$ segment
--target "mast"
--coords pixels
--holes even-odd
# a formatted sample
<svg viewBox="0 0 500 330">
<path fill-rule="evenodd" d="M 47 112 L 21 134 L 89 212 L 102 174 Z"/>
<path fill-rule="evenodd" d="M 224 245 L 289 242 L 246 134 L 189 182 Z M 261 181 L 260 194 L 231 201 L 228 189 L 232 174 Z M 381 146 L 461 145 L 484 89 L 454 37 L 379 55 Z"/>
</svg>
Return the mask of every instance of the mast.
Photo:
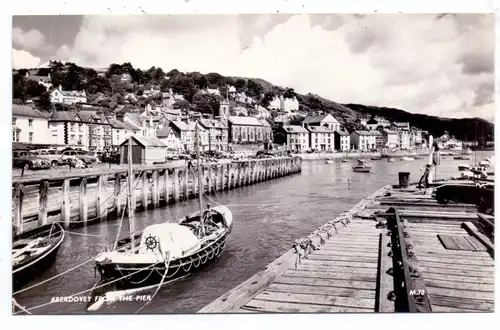
<svg viewBox="0 0 500 330">
<path fill-rule="evenodd" d="M 199 198 L 200 218 L 202 233 L 203 236 L 205 234 L 205 230 L 203 220 L 204 222 L 203 215 L 203 184 L 201 172 L 200 152 L 199 144 L 200 146 L 199 135 L 198 137 L 199 131 L 198 124 L 196 121 L 195 126 L 195 141 L 197 160 L 198 182 Z"/>
<path fill-rule="evenodd" d="M 134 238 L 135 226 L 134 221 L 135 221 L 134 217 L 135 209 L 132 204 L 133 184 L 134 180 L 133 176 L 132 163 L 132 134 L 128 140 L 128 206 L 129 230 L 131 242 L 131 250 L 134 254 Z"/>
</svg>

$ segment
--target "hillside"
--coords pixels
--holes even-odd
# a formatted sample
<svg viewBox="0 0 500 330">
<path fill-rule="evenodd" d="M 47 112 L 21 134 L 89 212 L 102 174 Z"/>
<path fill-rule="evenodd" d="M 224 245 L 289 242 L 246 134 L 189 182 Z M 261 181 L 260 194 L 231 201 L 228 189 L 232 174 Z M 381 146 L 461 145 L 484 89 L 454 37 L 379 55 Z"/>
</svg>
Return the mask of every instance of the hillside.
<svg viewBox="0 0 500 330">
<path fill-rule="evenodd" d="M 435 136 L 440 136 L 446 131 L 460 139 L 467 140 L 481 139 L 482 135 L 487 140 L 494 140 L 494 127 L 492 123 L 479 118 L 457 119 L 444 118 L 410 113 L 400 109 L 353 104 L 340 104 L 311 93 L 304 95 L 296 93 L 293 89 L 275 85 L 261 78 L 227 77 L 217 73 L 181 72 L 175 69 L 165 73 L 160 67 L 153 67 L 145 71 L 134 68 L 130 63 L 112 64 L 106 69 L 83 68 L 73 63 L 64 63 L 53 61 L 48 69 L 29 69 L 30 75 L 45 76 L 50 72 L 53 87 L 61 85 L 64 90 L 86 90 L 88 102 L 113 111 L 118 105 L 130 103 L 137 107 L 143 107 L 149 103 L 162 103 L 162 92 L 173 91 L 184 96 L 185 100 L 173 105 L 182 108 L 188 108 L 207 113 L 217 113 L 221 97 L 201 92 L 201 90 L 218 88 L 222 96 L 228 95 L 228 85 L 236 87 L 237 93 L 243 93 L 261 106 L 268 107 L 273 98 L 281 94 L 285 97 L 297 97 L 301 112 L 306 114 L 315 111 L 323 111 L 332 114 L 349 132 L 359 126 L 359 119 L 376 115 L 384 117 L 391 121 L 408 121 L 412 125 L 428 131 Z M 50 98 L 44 87 L 26 77 L 26 70 L 13 71 L 13 98 L 15 103 L 22 103 L 29 99 L 36 100 L 40 108 L 47 111 L 51 110 Z M 143 97 L 143 91 L 153 89 L 159 92 L 153 97 Z M 137 95 L 137 99 L 132 101 L 125 96 L 131 93 Z"/>
</svg>

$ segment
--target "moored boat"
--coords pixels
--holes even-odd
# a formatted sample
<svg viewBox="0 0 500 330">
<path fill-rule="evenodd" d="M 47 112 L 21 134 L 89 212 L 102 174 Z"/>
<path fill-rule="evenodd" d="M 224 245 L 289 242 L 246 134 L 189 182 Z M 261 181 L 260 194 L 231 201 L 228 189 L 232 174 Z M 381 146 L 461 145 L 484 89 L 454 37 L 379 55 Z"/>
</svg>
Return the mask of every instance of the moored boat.
<svg viewBox="0 0 500 330">
<path fill-rule="evenodd" d="M 453 157 L 455 160 L 471 160 L 471 157 L 467 156 L 462 155 Z"/>
<path fill-rule="evenodd" d="M 358 160 L 358 164 L 352 167 L 353 172 L 369 173 L 371 171 L 371 167 L 366 165 L 363 160 Z"/>
<path fill-rule="evenodd" d="M 471 149 L 470 148 L 466 148 L 462 150 L 461 153 L 463 155 L 471 155 L 473 153 Z"/>
<path fill-rule="evenodd" d="M 223 205 L 212 207 L 203 208 L 203 183 L 199 152 L 198 126 L 195 127 L 196 147 L 198 154 L 198 185 L 200 210 L 186 217 L 177 223 L 167 222 L 148 226 L 141 232 L 134 232 L 134 213 L 129 201 L 129 226 L 130 237 L 117 242 L 114 251 L 102 253 L 95 260 L 95 268 L 100 277 L 93 289 L 86 308 L 91 311 L 96 310 L 106 302 L 112 302 L 114 297 L 121 294 L 128 294 L 168 283 L 191 274 L 217 259 L 221 254 L 225 247 L 233 226 L 233 218 L 232 213 L 228 207 Z M 129 198 L 133 187 L 133 177 L 131 167 L 131 144 L 129 139 Z"/>
<path fill-rule="evenodd" d="M 461 171 L 470 170 L 471 166 L 470 165 L 462 164 L 460 165 L 458 165 L 458 169 Z"/>
<path fill-rule="evenodd" d="M 333 164 L 334 163 L 333 160 L 329 159 L 324 162 L 327 164 Z"/>
<path fill-rule="evenodd" d="M 16 291 L 35 277 L 39 275 L 49 265 L 55 260 L 58 251 L 65 237 L 65 232 L 63 227 L 59 222 L 45 225 L 18 235 L 13 238 L 12 253 L 12 264 L 13 290 Z"/>
<path fill-rule="evenodd" d="M 393 162 L 396 160 L 393 158 L 388 158 L 388 162 Z"/>
<path fill-rule="evenodd" d="M 399 160 L 404 161 L 413 161 L 414 159 L 413 157 L 405 156 L 404 156 Z"/>
</svg>

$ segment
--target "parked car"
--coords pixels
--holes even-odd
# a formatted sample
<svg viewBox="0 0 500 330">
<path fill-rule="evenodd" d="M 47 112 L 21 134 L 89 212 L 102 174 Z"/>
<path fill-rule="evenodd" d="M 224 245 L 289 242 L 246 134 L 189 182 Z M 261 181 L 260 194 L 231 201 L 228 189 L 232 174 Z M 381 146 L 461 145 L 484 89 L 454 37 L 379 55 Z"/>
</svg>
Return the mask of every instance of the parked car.
<svg viewBox="0 0 500 330">
<path fill-rule="evenodd" d="M 79 160 L 88 165 L 94 164 L 99 162 L 98 158 L 94 155 L 91 153 L 81 150 L 66 150 L 62 152 L 61 157 L 61 162 L 64 164 L 68 164 L 71 162 L 72 166 L 76 160 Z"/>
<path fill-rule="evenodd" d="M 40 149 L 38 150 L 33 150 L 29 152 L 29 153 L 35 157 L 48 160 L 50 163 L 52 167 L 58 167 L 56 166 L 61 165 L 65 164 L 61 161 L 61 152 L 55 149 Z"/>
<path fill-rule="evenodd" d="M 50 161 L 32 155 L 27 151 L 13 151 L 13 168 L 21 168 L 25 170 L 46 169 L 51 168 Z"/>
</svg>

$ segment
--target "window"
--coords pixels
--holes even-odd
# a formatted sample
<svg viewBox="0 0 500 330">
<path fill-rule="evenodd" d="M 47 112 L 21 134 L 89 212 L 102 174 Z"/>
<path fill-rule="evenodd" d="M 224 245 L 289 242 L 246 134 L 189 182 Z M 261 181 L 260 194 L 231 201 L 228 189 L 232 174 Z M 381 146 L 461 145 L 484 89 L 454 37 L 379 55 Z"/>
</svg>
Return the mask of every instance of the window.
<svg viewBox="0 0 500 330">
<path fill-rule="evenodd" d="M 15 126 L 16 124 L 16 122 L 17 118 L 12 118 L 12 126 Z"/>
<path fill-rule="evenodd" d="M 33 127 L 33 119 L 29 119 L 28 122 L 29 127 Z"/>
<path fill-rule="evenodd" d="M 33 132 L 29 132 L 29 142 L 32 143 L 33 141 Z"/>
</svg>

